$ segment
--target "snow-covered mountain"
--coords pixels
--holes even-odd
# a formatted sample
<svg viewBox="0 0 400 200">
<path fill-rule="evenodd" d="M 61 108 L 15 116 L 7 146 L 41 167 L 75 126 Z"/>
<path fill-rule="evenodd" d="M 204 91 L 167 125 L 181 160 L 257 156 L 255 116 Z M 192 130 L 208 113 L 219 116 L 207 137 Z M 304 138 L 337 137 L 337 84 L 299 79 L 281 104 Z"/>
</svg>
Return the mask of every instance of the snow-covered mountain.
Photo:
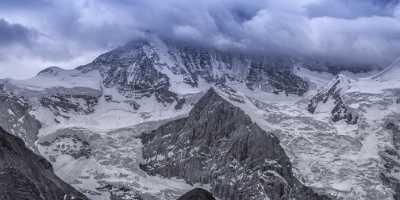
<svg viewBox="0 0 400 200">
<path fill-rule="evenodd" d="M 253 136 L 240 121 L 235 121 L 239 130 L 229 127 L 224 131 L 206 121 L 195 121 L 214 117 L 210 109 L 205 109 L 199 119 L 190 115 L 208 89 L 213 87 L 216 94 L 234 108 L 242 111 L 250 117 L 242 122 L 261 128 L 256 139 L 270 134 L 281 142 L 275 148 L 263 150 L 278 152 L 281 148 L 287 158 L 284 169 L 294 173 L 284 173 L 274 168 L 268 169 L 272 175 L 263 181 L 282 176 L 290 187 L 283 187 L 282 199 L 288 199 L 300 184 L 320 195 L 327 195 L 334 199 L 397 199 L 400 193 L 398 172 L 400 159 L 397 137 L 400 115 L 400 66 L 396 62 L 381 73 L 373 76 L 366 76 L 348 72 L 336 75 L 327 72 L 313 71 L 312 63 L 283 56 L 257 56 L 202 47 L 151 38 L 147 40 L 137 40 L 100 56 L 90 63 L 72 70 L 66 70 L 56 67 L 45 69 L 36 76 L 27 80 L 1 80 L 2 96 L 8 100 L 0 102 L 2 127 L 25 127 L 8 131 L 23 138 L 30 148 L 38 152 L 51 162 L 57 175 L 92 199 L 122 199 L 127 198 L 158 199 L 175 199 L 197 186 L 212 191 L 217 198 L 229 199 L 228 194 L 236 189 L 218 188 L 218 184 L 227 186 L 231 182 L 221 177 L 240 178 L 243 171 L 256 178 L 241 182 L 249 184 L 242 188 L 272 187 L 274 192 L 260 193 L 272 199 L 278 199 L 278 186 L 259 184 L 266 171 L 258 168 L 256 177 L 252 164 L 261 167 L 260 161 L 230 160 L 231 166 L 222 166 L 218 158 L 219 154 L 202 154 L 204 145 L 189 145 L 185 143 L 210 141 L 213 146 L 212 151 L 228 151 L 222 155 L 226 157 L 247 155 L 243 141 L 245 136 Z M 163 160 L 169 159 L 184 170 L 191 153 L 195 156 L 206 156 L 209 163 L 198 163 L 194 166 L 213 166 L 233 173 L 204 173 L 198 170 L 195 177 L 188 172 L 176 172 L 176 168 L 163 168 Z M 230 149 L 209 138 L 193 139 L 194 135 L 215 137 L 180 126 L 187 117 L 191 119 L 193 125 L 206 126 L 209 133 L 219 133 L 229 135 L 240 132 L 237 147 Z M 146 133 L 160 133 L 152 143 L 145 140 Z M 181 148 L 169 149 L 174 142 L 182 143 Z M 229 144 L 236 144 L 234 138 L 225 137 Z M 163 138 L 162 134 L 176 139 Z M 143 167 L 153 165 L 153 170 Z M 268 157 L 272 162 L 276 157 Z M 220 110 L 222 116 L 226 110 Z M 38 119 L 40 126 L 35 124 Z"/>
</svg>

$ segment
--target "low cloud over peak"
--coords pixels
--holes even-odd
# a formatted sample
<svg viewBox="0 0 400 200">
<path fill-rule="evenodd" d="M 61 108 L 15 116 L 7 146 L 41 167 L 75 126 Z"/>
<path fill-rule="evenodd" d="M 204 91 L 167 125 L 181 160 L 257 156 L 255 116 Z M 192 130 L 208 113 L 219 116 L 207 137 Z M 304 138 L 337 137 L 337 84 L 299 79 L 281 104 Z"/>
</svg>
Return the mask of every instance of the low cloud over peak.
<svg viewBox="0 0 400 200">
<path fill-rule="evenodd" d="M 55 0 L 21 1 L 5 0 L 0 2 L 0 63 L 0 76 L 24 77 L 16 72 L 25 70 L 26 77 L 37 72 L 46 65 L 60 65 L 65 68 L 88 62 L 98 53 L 111 49 L 137 37 L 141 37 L 149 32 L 163 37 L 197 42 L 219 48 L 236 48 L 264 53 L 280 53 L 312 56 L 345 62 L 386 64 L 400 55 L 400 9 L 398 0 L 283 0 L 279 1 L 269 0 L 206 0 L 197 2 L 177 0 L 117 0 L 113 1 L 103 0 Z"/>
</svg>

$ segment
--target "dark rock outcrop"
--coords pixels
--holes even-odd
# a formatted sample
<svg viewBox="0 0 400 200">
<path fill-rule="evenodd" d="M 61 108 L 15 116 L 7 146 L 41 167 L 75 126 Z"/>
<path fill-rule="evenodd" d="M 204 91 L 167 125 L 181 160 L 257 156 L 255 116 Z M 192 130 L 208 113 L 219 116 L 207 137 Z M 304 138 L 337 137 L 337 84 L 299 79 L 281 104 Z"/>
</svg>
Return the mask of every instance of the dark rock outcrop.
<svg viewBox="0 0 400 200">
<path fill-rule="evenodd" d="M 264 131 L 258 126 L 240 109 L 234 106 L 217 94 L 214 90 L 210 89 L 194 107 L 187 118 L 179 119 L 166 124 L 150 133 L 143 134 L 142 138 L 144 145 L 143 154 L 145 162 L 141 167 L 150 174 L 159 174 L 166 177 L 176 177 L 185 179 L 188 183 L 199 183 L 210 184 L 213 194 L 222 199 L 244 199 L 255 200 L 269 198 L 273 200 L 298 199 L 319 200 L 331 198 L 316 193 L 311 189 L 305 186 L 294 177 L 291 168 L 291 163 L 279 143 L 279 139 L 272 134 Z"/>
<path fill-rule="evenodd" d="M 177 200 L 215 200 L 215 199 L 211 193 L 203 189 L 199 188 L 196 188 L 186 193 Z"/>
<path fill-rule="evenodd" d="M 200 47 L 195 47 L 187 45 L 182 45 L 170 44 L 175 53 L 177 51 L 177 60 L 181 60 L 185 70 L 185 71 L 189 72 L 184 74 L 187 78 L 187 83 L 193 85 L 198 85 L 199 78 L 202 78 L 208 82 L 217 83 L 227 79 L 246 82 L 247 86 L 251 89 L 260 88 L 269 92 L 303 95 L 308 89 L 308 83 L 296 75 L 291 71 L 293 64 L 289 57 L 274 57 L 252 56 L 238 53 L 226 52 L 213 49 L 208 49 Z M 215 71 L 221 71 L 216 74 Z"/>
<path fill-rule="evenodd" d="M 40 101 L 41 105 L 50 109 L 55 115 L 56 116 L 62 116 L 62 113 L 66 113 L 73 112 L 83 114 L 89 114 L 93 112 L 94 112 L 94 107 L 97 105 L 98 101 L 98 97 L 97 97 L 89 95 L 80 94 L 82 95 L 75 94 L 77 95 L 65 94 L 56 94 L 48 97 L 43 97 Z"/>
<path fill-rule="evenodd" d="M 342 91 L 341 85 L 344 81 L 339 75 L 328 87 L 320 91 L 314 96 L 311 99 L 308 105 L 307 109 L 310 113 L 314 113 L 318 106 L 324 106 L 329 100 L 333 100 L 334 107 L 331 110 L 331 117 L 332 121 L 336 122 L 344 119 L 346 123 L 351 124 L 357 124 L 359 116 L 357 112 L 350 108 L 345 102 L 341 94 L 341 89 Z"/>
<path fill-rule="evenodd" d="M 0 128 L 0 200 L 73 200 L 86 200 L 87 198 L 83 195 L 57 177 L 53 172 L 52 166 L 48 161 L 32 152 L 32 151 L 25 147 L 24 142 L 19 138 L 9 134 Z"/>
<path fill-rule="evenodd" d="M 265 61 L 252 62 L 250 70 L 246 80 L 246 84 L 249 89 L 261 88 L 261 89 L 275 93 L 295 94 L 301 96 L 308 91 L 309 87 L 308 83 L 296 75 L 291 71 L 293 64 L 286 59 L 272 59 L 272 58 Z"/>
<path fill-rule="evenodd" d="M 56 132 L 57 133 L 61 133 L 61 134 L 54 137 L 50 139 L 46 139 L 45 141 L 40 141 L 39 139 L 38 143 L 43 147 L 48 148 L 52 148 L 52 151 L 61 153 L 61 154 L 65 155 L 69 155 L 76 159 L 83 158 L 89 158 L 91 155 L 92 150 L 88 141 L 82 137 L 77 136 L 79 135 L 69 134 L 62 134 L 62 132 L 67 131 L 62 129 Z M 52 161 L 52 157 L 50 156 L 49 160 Z"/>
<path fill-rule="evenodd" d="M 19 137 L 23 139 L 26 144 L 32 149 L 34 149 L 34 143 L 37 139 L 38 132 L 41 127 L 40 122 L 33 117 L 30 113 L 31 108 L 27 102 L 21 97 L 16 96 L 3 90 L 1 85 L 0 88 L 0 126 L 8 132 Z"/>
</svg>

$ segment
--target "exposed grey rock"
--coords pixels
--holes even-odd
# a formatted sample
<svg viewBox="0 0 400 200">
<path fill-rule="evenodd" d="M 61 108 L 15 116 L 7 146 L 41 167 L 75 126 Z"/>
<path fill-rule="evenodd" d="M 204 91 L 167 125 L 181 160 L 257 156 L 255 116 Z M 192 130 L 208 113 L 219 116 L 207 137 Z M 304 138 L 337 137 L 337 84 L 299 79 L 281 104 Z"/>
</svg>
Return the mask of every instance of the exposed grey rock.
<svg viewBox="0 0 400 200">
<path fill-rule="evenodd" d="M 125 103 L 128 103 L 126 104 L 131 105 L 129 106 L 135 110 L 138 110 L 140 107 L 140 103 L 139 105 L 136 101 L 132 100 L 126 100 Z"/>
<path fill-rule="evenodd" d="M 189 183 L 199 183 L 210 184 L 213 194 L 222 199 L 263 199 L 267 197 L 273 200 L 292 199 L 305 199 L 314 200 L 331 199 L 326 196 L 318 194 L 298 181 L 293 175 L 289 159 L 280 145 L 277 137 L 270 133 L 264 131 L 259 127 L 240 109 L 232 105 L 217 94 L 214 90 L 210 89 L 193 108 L 188 117 L 168 123 L 150 133 L 144 134 L 142 138 L 144 144 L 143 155 L 146 162 L 141 167 L 151 174 L 159 174 L 166 177 L 176 177 L 185 179 Z"/>
<path fill-rule="evenodd" d="M 260 61 L 252 62 L 246 82 L 247 86 L 251 89 L 259 88 L 276 93 L 280 93 L 302 95 L 308 91 L 309 87 L 308 83 L 297 76 L 291 72 L 293 64 L 290 60 L 282 58 L 272 58 L 267 61 Z"/>
<path fill-rule="evenodd" d="M 381 152 L 380 155 L 384 161 L 385 171 L 381 173 L 381 178 L 384 183 L 393 189 L 394 192 L 393 197 L 396 200 L 400 200 L 400 177 L 397 175 L 400 171 L 400 120 L 399 116 L 395 116 L 394 119 L 388 119 L 387 124 L 386 122 L 385 127 L 392 135 L 392 141 L 393 147 L 386 147 L 385 151 Z"/>
<path fill-rule="evenodd" d="M 83 114 L 89 114 L 93 112 L 94 112 L 94 107 L 97 105 L 98 101 L 98 97 L 94 96 L 86 95 L 82 94 L 82 95 L 57 94 L 56 94 L 50 96 L 41 98 L 40 102 L 42 106 L 49 108 L 55 115 L 56 116 L 60 116 L 64 115 L 61 113 L 66 113 L 73 112 Z"/>
<path fill-rule="evenodd" d="M 211 193 L 203 189 L 200 188 L 196 188 L 186 193 L 177 200 L 215 200 Z"/>
<path fill-rule="evenodd" d="M 311 99 L 308 105 L 307 109 L 310 113 L 314 113 L 318 106 L 322 106 L 330 100 L 333 100 L 334 106 L 331 111 L 331 117 L 332 121 L 336 122 L 341 120 L 345 120 L 349 124 L 357 124 L 359 116 L 356 111 L 351 108 L 346 104 L 342 95 L 341 94 L 341 85 L 344 81 L 339 75 L 328 87 L 320 91 L 314 96 Z"/>
<path fill-rule="evenodd" d="M 169 41 L 163 41 L 161 46 L 154 41 L 150 40 L 137 40 L 100 56 L 91 63 L 87 65 L 76 68 L 84 73 L 95 70 L 99 70 L 103 78 L 103 82 L 106 87 L 117 87 L 120 93 L 127 97 L 136 98 L 148 97 L 154 94 L 158 101 L 165 103 L 177 102 L 176 108 L 179 109 L 184 102 L 175 92 L 170 91 L 171 84 L 171 80 L 162 70 L 167 69 L 174 74 L 183 77 L 184 83 L 196 88 L 199 84 L 200 78 L 211 84 L 223 82 L 227 80 L 245 82 L 250 89 L 260 88 L 269 92 L 303 95 L 308 89 L 308 83 L 297 76 L 291 70 L 294 64 L 289 57 L 278 57 L 280 58 L 247 55 L 236 53 L 221 51 L 215 49 L 205 48 L 188 44 L 180 44 Z"/>
<path fill-rule="evenodd" d="M 43 142 L 39 141 L 39 144 L 43 146 L 48 147 L 54 144 L 56 144 L 53 150 L 51 151 L 55 151 L 65 155 L 69 155 L 76 159 L 78 159 L 82 157 L 85 158 L 89 158 L 91 155 L 91 150 L 89 142 L 82 136 L 79 136 L 75 134 L 62 133 L 67 131 L 63 130 L 60 130 L 54 135 L 57 135 L 52 138 L 48 138 L 44 141 Z M 70 141 L 69 143 L 65 142 L 66 140 Z"/>
<path fill-rule="evenodd" d="M 189 44 L 178 43 L 171 41 L 166 42 L 170 54 L 176 66 L 172 69 L 175 73 L 183 75 L 185 78 L 185 83 L 197 87 L 199 83 L 199 79 L 202 78 L 208 82 L 212 83 L 214 82 L 218 82 L 225 78 L 224 76 L 228 76 L 232 79 L 239 80 L 245 77 L 246 71 L 246 67 L 248 64 L 248 58 L 243 55 L 220 51 L 214 49 L 206 48 Z M 225 71 L 221 74 L 216 74 L 215 71 Z M 228 73 L 230 72 L 235 72 L 235 74 Z M 241 69 L 237 66 L 242 66 L 242 69 Z"/>
<path fill-rule="evenodd" d="M 159 56 L 149 44 L 147 41 L 137 41 L 128 44 L 125 46 L 101 55 L 91 63 L 78 69 L 84 72 L 89 71 L 94 69 L 99 70 L 103 78 L 103 84 L 107 87 L 117 87 L 120 93 L 127 97 L 132 97 L 136 98 L 149 97 L 154 94 L 158 101 L 164 103 L 171 103 L 175 101 L 179 101 L 177 95 L 169 90 L 170 85 L 168 76 L 160 72 L 155 68 L 159 60 Z"/>
<path fill-rule="evenodd" d="M 58 116 L 68 119 L 70 118 L 71 114 L 80 114 L 85 115 L 93 113 L 95 110 L 95 106 L 97 106 L 99 98 L 102 96 L 102 92 L 100 89 L 96 89 L 84 87 L 77 87 L 67 88 L 58 86 L 56 87 L 43 88 L 42 90 L 33 90 L 28 87 L 26 88 L 22 87 L 11 82 L 4 82 L 4 91 L 15 94 L 14 96 L 22 97 L 25 103 L 34 110 L 39 108 L 41 106 L 49 109 L 53 113 L 56 118 L 54 120 L 59 122 Z M 62 73 L 66 71 L 64 70 L 53 72 L 53 68 L 49 69 L 52 73 L 45 71 L 38 74 L 43 76 L 45 72 L 51 74 L 46 74 L 47 77 L 54 73 Z"/>
<path fill-rule="evenodd" d="M 25 146 L 23 141 L 17 137 L 9 134 L 0 128 L 0 199 L 5 200 L 73 200 L 86 200 L 87 198 L 83 195 L 57 177 L 53 172 L 52 165 L 42 157 L 37 155 L 27 148 Z"/>
<path fill-rule="evenodd" d="M 0 87 L 0 126 L 8 132 L 19 137 L 23 139 L 26 144 L 32 149 L 34 149 L 34 143 L 37 139 L 38 132 L 41 126 L 40 122 L 33 117 L 30 113 L 31 107 L 22 97 L 18 97 L 10 93 L 6 92 Z"/>
<path fill-rule="evenodd" d="M 64 71 L 65 70 L 61 68 L 56 66 L 53 66 L 49 67 L 41 71 L 36 75 L 41 76 L 49 76 L 47 75 L 53 76 L 57 76 L 59 73 Z"/>
<path fill-rule="evenodd" d="M 250 89 L 260 88 L 270 92 L 303 95 L 308 89 L 308 83 L 294 74 L 291 70 L 294 64 L 289 57 L 268 57 L 248 55 L 237 53 L 227 52 L 182 44 L 169 44 L 172 53 L 177 52 L 175 56 L 177 61 L 181 60 L 185 68 L 184 74 L 187 78 L 187 83 L 196 86 L 200 77 L 209 82 L 216 83 L 227 81 L 225 79 L 245 82 Z M 223 71 L 219 74 L 215 74 L 215 71 Z"/>
</svg>

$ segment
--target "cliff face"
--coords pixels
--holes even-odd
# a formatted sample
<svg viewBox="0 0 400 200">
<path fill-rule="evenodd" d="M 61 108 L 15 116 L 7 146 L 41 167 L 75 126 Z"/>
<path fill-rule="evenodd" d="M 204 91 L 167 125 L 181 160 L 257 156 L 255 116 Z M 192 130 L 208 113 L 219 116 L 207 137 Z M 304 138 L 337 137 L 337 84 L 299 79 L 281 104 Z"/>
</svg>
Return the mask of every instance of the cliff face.
<svg viewBox="0 0 400 200">
<path fill-rule="evenodd" d="M 380 152 L 380 155 L 384 161 L 384 165 L 385 169 L 381 172 L 380 176 L 383 182 L 387 185 L 392 188 L 394 192 L 393 197 L 396 200 L 400 200 L 400 177 L 398 176 L 398 172 L 400 169 L 400 116 L 396 115 L 388 119 L 384 127 L 388 130 L 391 137 L 392 146 L 387 146 L 384 151 Z"/>
<path fill-rule="evenodd" d="M 203 80 L 209 84 L 219 83 L 233 80 L 245 83 L 250 90 L 259 89 L 269 92 L 302 95 L 309 90 L 308 83 L 293 73 L 291 69 L 293 68 L 294 64 L 289 57 L 279 58 L 252 56 L 187 45 L 164 41 L 154 40 L 133 41 L 124 46 L 104 54 L 100 56 L 91 63 L 76 69 L 84 73 L 92 71 L 99 71 L 102 76 L 102 81 L 105 87 L 117 87 L 120 93 L 127 97 L 143 98 L 154 94 L 161 103 L 171 103 L 173 102 L 182 103 L 173 89 L 173 82 L 177 81 L 181 84 L 192 88 L 196 88 L 201 84 Z"/>
<path fill-rule="evenodd" d="M 41 126 L 40 122 L 33 117 L 30 113 L 30 107 L 26 101 L 22 98 L 16 96 L 12 94 L 5 92 L 0 83 L 0 126 L 8 132 L 13 134 L 23 139 L 26 144 L 32 149 L 34 149 L 34 143 L 37 139 L 38 132 Z"/>
<path fill-rule="evenodd" d="M 214 90 L 210 89 L 193 108 L 188 117 L 171 122 L 150 133 L 143 136 L 144 148 L 143 152 L 145 163 L 142 167 L 150 174 L 159 174 L 166 177 L 176 177 L 185 179 L 188 183 L 199 183 L 210 184 L 214 195 L 222 199 L 264 199 L 268 197 L 273 200 L 291 199 L 293 198 L 315 200 L 329 199 L 328 197 L 319 195 L 303 185 L 293 176 L 289 159 L 280 145 L 277 137 L 264 131 L 259 127 L 240 109 L 232 105 L 217 94 Z"/>
<path fill-rule="evenodd" d="M 27 148 L 22 140 L 14 136 L 9 134 L 0 127 L 0 199 L 5 200 L 73 200 L 86 200 L 87 198 L 83 195 L 57 177 L 53 172 L 52 166 L 50 163 Z"/>
</svg>

